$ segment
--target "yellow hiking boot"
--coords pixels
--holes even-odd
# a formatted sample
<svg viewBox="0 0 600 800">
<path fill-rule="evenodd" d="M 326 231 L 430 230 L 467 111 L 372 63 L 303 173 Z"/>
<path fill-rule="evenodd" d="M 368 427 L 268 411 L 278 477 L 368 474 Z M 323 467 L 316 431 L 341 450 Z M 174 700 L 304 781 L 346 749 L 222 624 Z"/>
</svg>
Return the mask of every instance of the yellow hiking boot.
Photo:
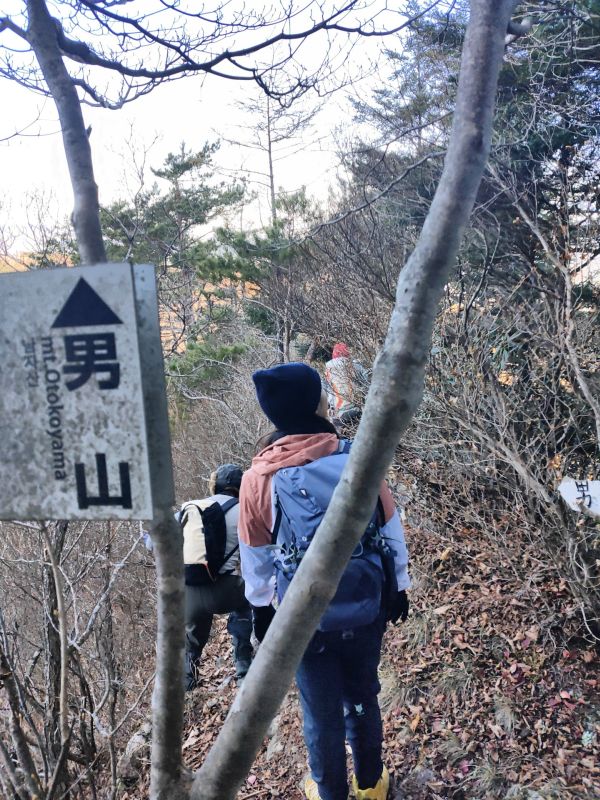
<svg viewBox="0 0 600 800">
<path fill-rule="evenodd" d="M 304 790 L 307 800 L 320 800 L 320 797 L 317 784 L 311 777 L 307 777 L 305 781 L 304 786 Z"/>
<path fill-rule="evenodd" d="M 317 784 L 311 777 L 307 777 L 305 781 L 304 786 L 304 790 L 307 800 L 320 800 L 320 797 Z"/>
<path fill-rule="evenodd" d="M 375 787 L 364 789 L 359 789 L 355 774 L 352 777 L 352 791 L 356 800 L 386 800 L 389 788 L 390 781 L 388 771 L 384 765 L 382 774 Z M 318 794 L 314 796 L 318 798 Z"/>
</svg>

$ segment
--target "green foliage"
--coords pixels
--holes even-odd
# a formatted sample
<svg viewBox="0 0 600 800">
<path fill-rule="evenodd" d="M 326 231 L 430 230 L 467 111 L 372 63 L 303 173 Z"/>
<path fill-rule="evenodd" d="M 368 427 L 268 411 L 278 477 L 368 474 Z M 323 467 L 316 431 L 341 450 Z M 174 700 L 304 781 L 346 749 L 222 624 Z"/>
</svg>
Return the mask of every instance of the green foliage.
<svg viewBox="0 0 600 800">
<path fill-rule="evenodd" d="M 404 38 L 401 50 L 388 49 L 384 51 L 387 59 L 388 73 L 380 88 L 376 88 L 368 101 L 352 101 L 357 121 L 372 125 L 377 130 L 379 143 L 394 143 L 393 150 L 395 154 L 418 155 L 444 142 L 447 134 L 457 86 L 456 79 L 465 27 L 468 17 L 467 9 L 457 7 L 452 15 L 437 11 L 418 19 L 411 24 Z M 417 14 L 422 8 L 422 4 L 413 3 L 413 13 Z"/>
<path fill-rule="evenodd" d="M 79 252 L 74 238 L 65 231 L 65 236 L 51 236 L 43 242 L 43 249 L 28 253 L 27 256 L 27 265 L 29 269 L 52 269 L 59 265 L 68 265 L 79 266 L 80 262 Z"/>
<path fill-rule="evenodd" d="M 240 183 L 227 183 L 215 180 L 212 158 L 219 145 L 206 143 L 199 152 L 189 152 L 183 143 L 178 153 L 169 153 L 162 168 L 152 170 L 156 177 L 167 183 L 166 191 L 157 183 L 139 193 L 133 202 L 120 200 L 102 211 L 102 220 L 110 259 L 152 263 L 164 269 L 180 270 L 188 274 L 195 273 L 200 279 L 218 281 L 233 274 L 234 266 L 229 253 L 220 254 L 216 242 L 202 240 L 202 226 L 236 207 L 243 200 L 244 188 Z"/>
<path fill-rule="evenodd" d="M 277 322 L 276 317 L 272 311 L 261 304 L 250 300 L 244 304 L 244 309 L 246 318 L 251 325 L 257 328 L 265 334 L 269 336 L 275 336 L 277 329 Z"/>
<path fill-rule="evenodd" d="M 556 194 L 567 179 L 574 191 L 589 194 L 588 180 L 597 158 L 600 105 L 597 98 L 597 88 L 600 82 L 600 27 L 598 20 L 600 5 L 597 0 L 577 0 L 562 4 L 561 10 L 549 8 L 535 17 L 536 26 L 532 35 L 515 44 L 504 64 L 500 77 L 496 131 L 496 155 L 499 165 L 508 169 L 523 198 L 542 212 L 553 213 L 557 208 Z M 575 196 L 570 202 L 579 202 Z"/>
<path fill-rule="evenodd" d="M 280 196 L 276 202 L 278 216 L 275 222 L 260 232 L 238 232 L 223 227 L 218 233 L 220 242 L 232 253 L 237 254 L 237 260 L 233 259 L 240 277 L 244 280 L 261 285 L 271 280 L 280 268 L 286 269 L 293 265 L 301 253 L 301 249 L 295 242 L 316 218 L 317 212 L 311 200 L 307 196 L 304 188 L 297 192 Z"/>
<path fill-rule="evenodd" d="M 167 375 L 179 391 L 185 386 L 183 394 L 187 394 L 191 391 L 214 390 L 215 385 L 224 378 L 228 368 L 235 363 L 238 358 L 245 353 L 246 347 L 242 344 L 223 344 L 211 336 L 202 341 L 188 341 L 185 353 L 172 357 L 167 364 Z"/>
<path fill-rule="evenodd" d="M 307 301 L 306 288 L 307 265 L 310 258 L 309 247 L 302 239 L 306 231 L 318 219 L 318 211 L 303 189 L 298 192 L 277 198 L 275 222 L 261 232 L 246 233 L 223 229 L 219 232 L 219 238 L 224 248 L 237 255 L 237 269 L 239 278 L 254 285 L 255 302 L 247 304 L 246 310 L 247 318 L 265 333 L 276 337 L 280 359 L 285 360 L 289 355 L 290 342 L 294 334 L 299 330 L 306 315 L 305 310 Z"/>
<path fill-rule="evenodd" d="M 242 350 L 238 346 L 217 344 L 219 329 L 231 322 L 239 274 L 239 257 L 213 235 L 207 237 L 207 225 L 238 206 L 245 193 L 241 183 L 225 183 L 216 179 L 212 160 L 219 144 L 207 143 L 198 152 L 190 152 L 183 144 L 178 152 L 168 154 L 162 167 L 151 170 L 158 181 L 138 194 L 133 201 L 121 201 L 102 211 L 110 259 L 150 263 L 157 266 L 160 304 L 164 311 L 163 329 L 175 352 L 169 360 L 168 369 L 175 387 L 183 396 L 219 378 L 225 365 L 230 364 Z"/>
<path fill-rule="evenodd" d="M 561 214 L 563 249 L 572 238 L 582 239 L 576 215 L 568 221 L 569 212 L 587 203 L 597 203 L 597 185 L 600 178 L 600 104 L 597 99 L 600 82 L 600 3 L 596 0 L 574 0 L 560 5 L 540 3 L 533 8 L 534 32 L 509 46 L 500 77 L 492 163 L 502 178 L 514 187 L 524 206 L 538 217 L 538 223 L 550 236 Z M 406 177 L 377 203 L 378 209 L 401 221 L 401 237 L 409 241 L 411 229 L 420 229 L 441 172 L 441 160 L 429 160 L 419 166 L 412 166 L 419 157 L 447 146 L 461 45 L 468 14 L 467 3 L 457 3 L 450 12 L 440 10 L 411 24 L 402 51 L 387 50 L 389 78 L 369 101 L 355 102 L 356 120 L 373 126 L 373 142 L 357 144 L 352 165 L 352 185 L 357 193 L 385 189 L 409 167 Z M 476 222 L 485 237 L 497 231 L 501 241 L 498 256 L 517 249 L 531 264 L 539 247 L 531 232 L 515 218 L 514 202 L 498 189 L 496 180 L 488 176 L 481 185 Z M 464 259 L 472 262 L 473 251 Z"/>
</svg>

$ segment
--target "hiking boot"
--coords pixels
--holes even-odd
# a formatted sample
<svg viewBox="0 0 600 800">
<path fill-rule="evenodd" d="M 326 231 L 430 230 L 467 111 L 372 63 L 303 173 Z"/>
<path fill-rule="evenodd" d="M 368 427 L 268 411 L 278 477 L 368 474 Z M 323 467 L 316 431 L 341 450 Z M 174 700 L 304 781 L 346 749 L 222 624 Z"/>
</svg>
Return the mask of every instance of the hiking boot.
<svg viewBox="0 0 600 800">
<path fill-rule="evenodd" d="M 184 677 L 184 689 L 186 693 L 191 692 L 198 688 L 201 682 L 196 678 L 195 674 L 193 675 L 186 674 Z"/>
<path fill-rule="evenodd" d="M 304 790 L 307 800 L 320 800 L 320 797 L 317 784 L 311 777 L 306 779 L 304 786 Z"/>
<path fill-rule="evenodd" d="M 352 776 L 352 791 L 356 800 L 386 800 L 389 788 L 390 781 L 388 771 L 384 765 L 382 774 L 375 787 L 364 789 L 360 789 L 355 775 Z"/>
<path fill-rule="evenodd" d="M 254 652 L 253 648 L 250 642 L 250 635 L 252 628 L 252 624 L 250 619 L 241 619 L 239 614 L 232 613 L 228 625 L 228 630 L 232 630 L 234 626 L 233 622 L 239 627 L 248 623 L 247 628 L 248 639 L 232 634 L 233 642 L 233 657 L 235 668 L 235 676 L 238 680 L 245 677 L 250 667 L 253 658 Z"/>
<path fill-rule="evenodd" d="M 305 797 L 309 800 L 320 800 L 320 797 L 317 784 L 311 777 L 307 777 L 305 781 L 304 786 Z"/>
<path fill-rule="evenodd" d="M 241 659 L 235 661 L 235 676 L 237 680 L 241 680 L 245 677 L 249 670 L 251 665 L 251 660 Z"/>
</svg>

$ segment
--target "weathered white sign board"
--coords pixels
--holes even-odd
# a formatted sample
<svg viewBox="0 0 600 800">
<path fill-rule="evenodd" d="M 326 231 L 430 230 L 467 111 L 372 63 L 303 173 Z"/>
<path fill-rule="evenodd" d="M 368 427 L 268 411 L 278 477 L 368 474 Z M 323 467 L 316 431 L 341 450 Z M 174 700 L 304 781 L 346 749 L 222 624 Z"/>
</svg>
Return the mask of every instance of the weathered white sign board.
<svg viewBox="0 0 600 800">
<path fill-rule="evenodd" d="M 138 276 L 129 264 L 108 264 L 83 268 L 67 268 L 0 275 L 0 519 L 150 519 L 154 515 L 145 401 L 138 331 L 140 304 L 135 291 L 142 274 L 142 296 L 154 279 L 152 268 L 146 266 Z M 159 337 L 157 323 L 151 335 Z"/>
<path fill-rule="evenodd" d="M 600 516 L 600 481 L 584 479 L 575 479 L 567 477 L 563 479 L 558 487 L 559 492 L 566 503 L 573 510 L 581 512 L 586 509 L 592 514 L 596 516 Z"/>
</svg>

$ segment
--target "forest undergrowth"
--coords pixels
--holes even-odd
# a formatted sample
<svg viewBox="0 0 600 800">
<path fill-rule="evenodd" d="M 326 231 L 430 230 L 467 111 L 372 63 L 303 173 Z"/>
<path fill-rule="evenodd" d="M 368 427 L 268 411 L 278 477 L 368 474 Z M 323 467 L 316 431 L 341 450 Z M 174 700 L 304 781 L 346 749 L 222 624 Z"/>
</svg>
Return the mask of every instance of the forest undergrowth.
<svg viewBox="0 0 600 800">
<path fill-rule="evenodd" d="M 384 757 L 392 775 L 392 798 L 407 800 L 470 799 L 542 800 L 570 798 L 596 798 L 600 779 L 600 702 L 597 651 L 583 636 L 580 612 L 567 587 L 537 556 L 534 547 L 512 530 L 513 552 L 504 558 L 480 529 L 448 530 L 418 517 L 408 502 L 406 523 L 412 573 L 411 613 L 405 625 L 390 626 L 386 632 L 380 674 L 382 689 L 380 696 L 384 722 Z M 225 616 L 217 620 L 204 658 L 201 687 L 187 697 L 183 760 L 189 769 L 199 768 L 212 745 L 234 699 L 236 688 Z M 296 689 L 292 687 L 252 769 L 238 795 L 241 800 L 302 799 L 301 785 L 307 769 Z M 123 792 L 121 800 L 139 800 L 147 795 L 148 774 L 142 762 L 143 778 Z M 515 570 L 515 553 L 521 568 Z"/>
</svg>

